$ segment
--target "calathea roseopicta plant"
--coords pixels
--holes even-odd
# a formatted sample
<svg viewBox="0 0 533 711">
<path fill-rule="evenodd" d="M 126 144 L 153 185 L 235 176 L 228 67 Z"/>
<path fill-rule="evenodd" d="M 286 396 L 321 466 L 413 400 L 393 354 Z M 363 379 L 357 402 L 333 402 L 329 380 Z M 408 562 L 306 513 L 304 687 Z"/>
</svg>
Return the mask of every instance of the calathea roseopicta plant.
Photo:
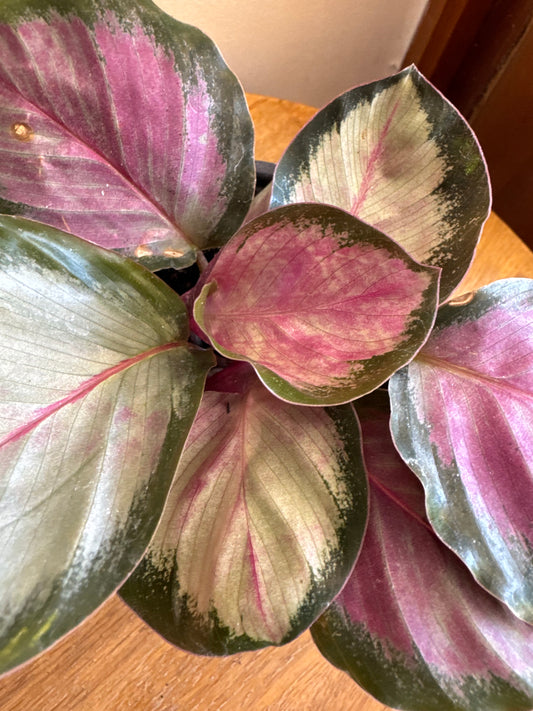
<svg viewBox="0 0 533 711">
<path fill-rule="evenodd" d="M 165 638 L 194 653 L 223 654 L 286 643 L 308 627 L 322 653 L 389 706 L 421 710 L 529 709 L 533 706 L 532 389 L 533 288 L 529 279 L 506 280 L 482 289 L 461 307 L 449 301 L 471 261 L 491 201 L 485 165 L 475 138 L 453 107 L 412 66 L 394 76 L 347 92 L 320 111 L 295 139 L 276 168 L 272 190 L 250 208 L 254 188 L 253 131 L 242 90 L 211 42 L 200 31 L 171 19 L 146 0 L 4 0 L 0 7 L 0 413 L 1 671 L 8 671 L 50 646 L 116 591 Z M 170 270 L 180 283 L 197 264 L 200 277 L 181 298 L 154 271 Z"/>
</svg>

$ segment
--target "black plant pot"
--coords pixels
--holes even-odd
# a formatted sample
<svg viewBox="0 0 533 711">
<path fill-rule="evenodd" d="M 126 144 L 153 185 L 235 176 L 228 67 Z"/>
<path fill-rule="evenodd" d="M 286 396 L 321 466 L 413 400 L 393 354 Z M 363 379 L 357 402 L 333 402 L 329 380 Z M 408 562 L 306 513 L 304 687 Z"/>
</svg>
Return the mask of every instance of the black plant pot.
<svg viewBox="0 0 533 711">
<path fill-rule="evenodd" d="M 273 163 L 262 161 L 255 161 L 256 171 L 256 188 L 255 190 L 256 194 L 269 184 L 272 180 L 275 167 L 275 164 Z"/>
</svg>

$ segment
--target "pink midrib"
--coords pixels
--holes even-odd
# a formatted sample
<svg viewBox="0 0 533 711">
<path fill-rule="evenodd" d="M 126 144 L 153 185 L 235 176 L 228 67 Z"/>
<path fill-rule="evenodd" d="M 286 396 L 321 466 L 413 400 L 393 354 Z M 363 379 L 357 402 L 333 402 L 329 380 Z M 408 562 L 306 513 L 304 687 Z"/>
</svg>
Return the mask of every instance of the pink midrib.
<svg viewBox="0 0 533 711">
<path fill-rule="evenodd" d="M 382 129 L 377 142 L 372 151 L 369 158 L 365 173 L 362 180 L 358 194 L 356 195 L 352 204 L 351 211 L 352 215 L 357 216 L 361 209 L 371 187 L 375 172 L 376 167 L 384 151 L 385 145 L 385 140 L 389 132 L 394 117 L 398 108 L 399 102 L 396 102 L 392 109 L 391 113 Z"/>
<path fill-rule="evenodd" d="M 247 535 L 246 546 L 246 550 L 251 578 L 252 592 L 258 611 L 271 637 L 274 637 L 271 627 L 267 612 L 263 603 L 263 597 L 258 562 L 251 530 L 250 514 L 247 503 L 246 484 L 247 463 L 249 460 L 245 450 L 245 444 L 247 440 L 246 433 L 246 426 L 248 421 L 247 414 L 247 410 L 250 405 L 250 391 L 243 397 L 240 417 L 238 423 L 238 427 L 241 432 L 241 467 L 242 471 L 241 480 L 241 499 L 243 503 L 246 517 Z"/>
<path fill-rule="evenodd" d="M 248 391 L 242 400 L 242 404 L 240 416 L 236 423 L 237 428 L 241 431 L 241 480 L 240 497 L 244 508 L 246 519 L 247 536 L 246 541 L 246 553 L 248 561 L 252 587 L 251 592 L 257 608 L 266 629 L 272 640 L 276 640 L 276 632 L 273 628 L 267 611 L 264 604 L 260 572 L 260 565 L 255 549 L 251 529 L 250 513 L 247 505 L 246 484 L 246 476 L 247 470 L 246 463 L 250 460 L 245 451 L 246 433 L 246 427 L 248 420 L 246 413 L 247 409 L 250 405 L 250 391 Z"/>
<path fill-rule="evenodd" d="M 429 354 L 422 350 L 417 356 L 413 363 L 425 365 L 438 370 L 445 371 L 453 376 L 465 379 L 469 382 L 478 384 L 505 392 L 510 396 L 519 397 L 529 401 L 533 399 L 533 393 L 515 385 L 512 381 L 507 380 L 507 375 L 497 376 L 476 370 L 468 365 L 460 365 L 441 357 Z"/>
<path fill-rule="evenodd" d="M 28 434 L 44 421 L 66 406 L 71 404 L 85 397 L 99 385 L 114 376 L 143 361 L 169 350 L 182 347 L 186 344 L 179 342 L 174 342 L 161 345 L 122 361 L 83 382 L 67 396 L 37 411 L 31 419 L 11 432 L 0 441 L 0 449 L 5 446 L 18 440 Z"/>
<path fill-rule="evenodd" d="M 393 490 L 387 487 L 379 481 L 379 479 L 369 473 L 368 477 L 371 484 L 393 503 L 417 522 L 433 535 L 438 538 L 437 534 L 428 521 L 418 514 L 409 506 L 401 500 L 401 498 L 394 493 Z"/>
</svg>

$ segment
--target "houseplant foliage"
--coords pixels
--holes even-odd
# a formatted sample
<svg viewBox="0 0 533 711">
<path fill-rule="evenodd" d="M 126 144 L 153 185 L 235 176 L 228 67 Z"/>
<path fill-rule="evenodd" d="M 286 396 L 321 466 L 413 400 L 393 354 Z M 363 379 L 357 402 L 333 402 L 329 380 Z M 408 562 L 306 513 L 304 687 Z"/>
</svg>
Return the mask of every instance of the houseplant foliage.
<svg viewBox="0 0 533 711">
<path fill-rule="evenodd" d="M 0 8 L 0 240 L 0 469 L 1 481 L 0 670 L 7 671 L 45 649 L 85 618 L 116 590 L 144 620 L 179 647 L 203 654 L 225 654 L 286 643 L 308 627 L 323 654 L 386 704 L 405 709 L 529 709 L 533 704 L 531 537 L 531 356 L 533 287 L 529 280 L 504 280 L 481 290 L 464 306 L 446 303 L 467 270 L 491 202 L 487 174 L 477 142 L 462 117 L 414 68 L 346 93 L 319 112 L 295 139 L 276 168 L 272 188 L 254 203 L 253 130 L 242 90 L 208 37 L 162 13 L 147 0 L 6 0 Z M 154 271 L 173 268 L 178 280 L 198 264 L 199 281 L 180 298 Z"/>
</svg>

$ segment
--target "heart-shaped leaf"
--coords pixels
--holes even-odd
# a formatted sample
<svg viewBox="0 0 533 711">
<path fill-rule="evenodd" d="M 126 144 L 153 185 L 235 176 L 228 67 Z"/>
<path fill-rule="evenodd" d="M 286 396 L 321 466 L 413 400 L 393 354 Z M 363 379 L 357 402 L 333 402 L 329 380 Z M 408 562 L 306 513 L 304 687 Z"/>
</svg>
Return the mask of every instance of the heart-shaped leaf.
<svg viewBox="0 0 533 711">
<path fill-rule="evenodd" d="M 343 591 L 311 630 L 322 653 L 334 664 L 347 672 L 368 691 L 388 706 L 414 711 L 527 711 L 533 707 L 533 628 L 518 619 L 502 604 L 477 585 L 460 560 L 442 544 L 430 527 L 424 513 L 424 495 L 419 482 L 403 463 L 392 445 L 388 428 L 386 394 L 381 392 L 357 402 L 364 440 L 364 455 L 368 468 L 371 495 L 369 525 L 358 562 Z"/>
<path fill-rule="evenodd" d="M 142 556 L 157 524 L 179 455 L 199 403 L 206 371 L 212 364 L 212 355 L 187 345 L 187 317 L 183 303 L 163 282 L 135 263 L 66 234 L 22 218 L 2 217 L 0 221 L 0 500 L 0 671 L 5 671 L 43 650 L 87 616 L 117 588 Z"/>
<path fill-rule="evenodd" d="M 2 211 L 40 220 L 137 259 L 153 269 L 169 266 L 183 267 L 196 261 L 196 250 L 222 245 L 243 222 L 254 190 L 253 130 L 242 89 L 225 65 L 214 45 L 199 31 L 168 16 L 147 0 L 6 0 L 0 4 L 0 194 Z"/>
<path fill-rule="evenodd" d="M 415 67 L 409 67 L 394 76 L 356 88 L 343 94 L 319 112 L 294 140 L 282 158 L 275 172 L 272 207 L 297 202 L 320 202 L 339 206 L 396 239 L 416 261 L 442 267 L 441 300 L 446 299 L 467 271 L 484 222 L 490 210 L 490 191 L 485 164 L 478 144 L 468 125 L 449 102 L 425 80 Z"/>
<path fill-rule="evenodd" d="M 180 461 L 160 525 L 143 561 L 120 591 L 123 597 L 143 619 L 173 643 L 197 653 L 225 654 L 288 642 L 313 622 L 340 589 L 352 567 L 362 539 L 367 517 L 367 484 L 361 454 L 358 423 L 351 405 L 325 409 L 296 407 L 276 399 L 259 382 L 250 369 L 253 380 L 243 381 L 243 364 L 236 365 L 240 380 L 229 385 L 232 392 L 206 391 Z"/>
<path fill-rule="evenodd" d="M 295 403 L 328 405 L 348 402 L 378 387 L 396 370 L 410 360 L 425 340 L 432 326 L 437 305 L 439 270 L 416 263 L 393 241 L 345 212 L 330 206 L 300 204 L 274 210 L 250 222 L 236 234 L 220 254 L 210 271 L 194 309 L 194 317 L 215 348 L 228 357 L 250 361 L 268 388 L 281 398 Z"/>
<path fill-rule="evenodd" d="M 520 618 L 533 623 L 533 280 L 510 279 L 494 283 L 478 291 L 469 305 L 460 307 L 446 306 L 441 311 L 433 334 L 414 362 L 393 377 L 389 387 L 392 405 L 392 425 L 395 442 L 403 458 L 421 479 L 426 490 L 428 513 L 433 526 L 442 538 L 466 563 L 480 583 L 509 606 Z"/>
</svg>

